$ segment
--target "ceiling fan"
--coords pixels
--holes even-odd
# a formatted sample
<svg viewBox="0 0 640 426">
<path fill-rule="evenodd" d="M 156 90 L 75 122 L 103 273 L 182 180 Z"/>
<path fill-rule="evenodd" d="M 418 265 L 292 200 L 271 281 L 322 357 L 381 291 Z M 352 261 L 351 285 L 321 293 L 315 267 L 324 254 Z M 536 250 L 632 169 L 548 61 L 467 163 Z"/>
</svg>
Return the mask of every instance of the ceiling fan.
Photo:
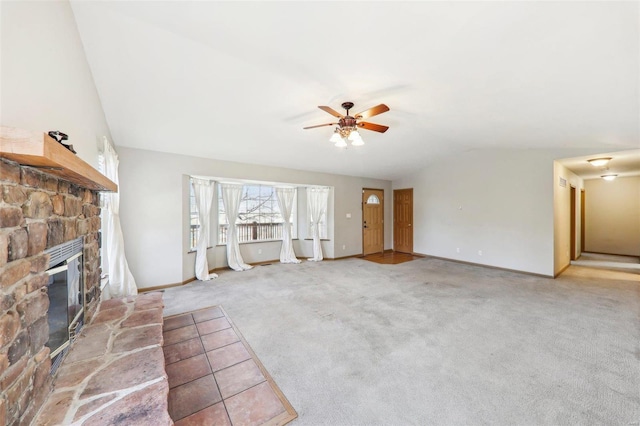
<svg viewBox="0 0 640 426">
<path fill-rule="evenodd" d="M 389 127 L 382 125 L 366 122 L 361 120 L 389 111 L 389 107 L 384 104 L 380 104 L 352 116 L 349 115 L 349 110 L 355 105 L 351 102 L 344 102 L 341 106 L 346 110 L 346 114 L 342 115 L 330 107 L 326 106 L 317 106 L 322 110 L 338 118 L 338 122 L 305 127 L 303 129 L 308 129 L 327 126 L 337 126 L 330 140 L 331 142 L 335 142 L 338 147 L 347 147 L 347 140 L 356 146 L 365 144 L 358 132 L 359 128 L 383 133 L 387 131 Z"/>
</svg>

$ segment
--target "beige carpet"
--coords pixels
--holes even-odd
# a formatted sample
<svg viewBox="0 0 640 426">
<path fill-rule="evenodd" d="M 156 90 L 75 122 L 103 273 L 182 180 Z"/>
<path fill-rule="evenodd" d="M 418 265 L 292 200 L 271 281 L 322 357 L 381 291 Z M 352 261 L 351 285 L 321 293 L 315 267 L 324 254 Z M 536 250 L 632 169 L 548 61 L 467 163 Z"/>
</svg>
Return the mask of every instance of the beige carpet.
<svg viewBox="0 0 640 426">
<path fill-rule="evenodd" d="M 193 283 L 164 291 L 165 315 L 171 315 L 221 303 L 300 415 L 293 425 L 460 424 L 528 425 L 591 424 L 628 425 L 640 422 L 640 275 L 573 267 L 556 280 L 427 258 L 396 265 L 382 265 L 358 259 L 289 265 L 275 264 L 241 272 L 223 272 L 215 281 Z"/>
</svg>

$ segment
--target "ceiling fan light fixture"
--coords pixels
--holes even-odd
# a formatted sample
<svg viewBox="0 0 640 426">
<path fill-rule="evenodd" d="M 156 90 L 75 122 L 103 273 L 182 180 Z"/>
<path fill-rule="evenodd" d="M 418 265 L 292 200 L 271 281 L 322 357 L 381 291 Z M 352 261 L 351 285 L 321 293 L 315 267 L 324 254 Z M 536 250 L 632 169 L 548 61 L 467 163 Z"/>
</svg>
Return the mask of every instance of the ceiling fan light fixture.
<svg viewBox="0 0 640 426">
<path fill-rule="evenodd" d="M 384 104 L 380 104 L 352 116 L 349 112 L 354 105 L 352 102 L 343 102 L 342 107 L 346 110 L 346 114 L 341 114 L 327 106 L 317 106 L 322 110 L 339 119 L 337 123 L 335 122 L 305 127 L 302 129 L 309 129 L 321 127 L 338 125 L 334 130 L 334 134 L 330 137 L 329 141 L 335 143 L 337 147 L 343 148 L 347 147 L 349 141 L 354 146 L 360 146 L 365 144 L 358 130 L 361 128 L 367 130 L 382 133 L 386 132 L 390 128 L 386 126 L 358 120 L 366 119 L 383 113 L 389 111 L 389 107 Z"/>
<path fill-rule="evenodd" d="M 337 130 L 333 133 L 333 134 L 329 140 L 330 142 L 334 143 L 338 143 L 343 140 L 342 139 L 342 138 Z"/>
<path fill-rule="evenodd" d="M 606 174 L 608 175 L 603 175 L 601 176 L 604 180 L 609 181 L 613 181 L 619 175 L 615 174 Z"/>
<path fill-rule="evenodd" d="M 362 138 L 359 133 L 360 132 L 354 131 L 350 133 L 349 139 L 351 142 L 352 146 L 360 146 L 364 145 L 364 142 Z"/>
<path fill-rule="evenodd" d="M 606 165 L 613 158 L 609 157 L 601 157 L 603 158 L 598 158 L 587 160 L 592 166 L 597 167 L 601 167 Z"/>
</svg>

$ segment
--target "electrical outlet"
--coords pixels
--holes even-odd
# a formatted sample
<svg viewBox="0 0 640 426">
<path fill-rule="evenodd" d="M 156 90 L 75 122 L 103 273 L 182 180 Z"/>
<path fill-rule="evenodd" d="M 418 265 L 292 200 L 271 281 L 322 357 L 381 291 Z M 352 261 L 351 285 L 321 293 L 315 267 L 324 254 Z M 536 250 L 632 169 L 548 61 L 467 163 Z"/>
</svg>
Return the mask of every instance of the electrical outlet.
<svg viewBox="0 0 640 426">
<path fill-rule="evenodd" d="M 262 249 L 258 249 L 258 254 L 262 254 Z"/>
<path fill-rule="evenodd" d="M 456 252 L 459 253 L 460 253 L 460 248 L 456 248 Z"/>
<path fill-rule="evenodd" d="M 482 254 L 482 250 L 479 250 L 478 253 L 479 256 L 482 256 L 483 252 Z"/>
<path fill-rule="evenodd" d="M 342 250 L 346 250 L 346 245 L 343 245 L 342 248 Z"/>
</svg>

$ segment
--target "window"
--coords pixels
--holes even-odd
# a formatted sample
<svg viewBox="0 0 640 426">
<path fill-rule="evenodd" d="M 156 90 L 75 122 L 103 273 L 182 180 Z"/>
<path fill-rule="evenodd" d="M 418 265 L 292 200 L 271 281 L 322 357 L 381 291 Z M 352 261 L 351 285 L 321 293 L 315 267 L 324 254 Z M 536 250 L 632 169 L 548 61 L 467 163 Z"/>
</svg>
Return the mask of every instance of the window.
<svg viewBox="0 0 640 426">
<path fill-rule="evenodd" d="M 189 232 L 190 240 L 190 250 L 196 250 L 197 243 L 200 223 L 199 222 L 198 212 L 196 200 L 191 177 L 189 180 L 189 188 L 190 192 L 189 201 L 189 208 L 190 220 L 189 224 L 190 234 Z"/>
<path fill-rule="evenodd" d="M 238 227 L 238 238 L 240 243 L 248 242 L 278 240 L 282 239 L 282 230 L 283 218 L 278 205 L 277 197 L 274 186 L 249 184 L 244 186 L 238 216 L 236 223 Z M 221 191 L 218 193 L 218 209 L 219 221 L 218 244 L 226 244 L 227 238 L 228 221 L 225 213 Z M 291 220 L 293 238 L 297 238 L 297 190 L 294 199 Z"/>
<path fill-rule="evenodd" d="M 366 203 L 369 204 L 380 204 L 380 200 L 379 199 L 375 194 L 371 194 L 368 198 Z"/>
<path fill-rule="evenodd" d="M 322 216 L 319 225 L 319 235 L 320 239 L 328 239 L 327 226 L 327 222 L 326 211 Z M 308 239 L 312 239 L 313 238 L 313 234 L 312 221 L 310 213 L 309 212 L 308 221 Z"/>
<path fill-rule="evenodd" d="M 327 208 L 321 217 L 318 225 L 319 235 L 319 239 L 328 239 L 328 222 L 327 218 L 328 210 L 328 205 Z M 309 204 L 309 200 L 307 198 L 307 211 L 306 215 L 307 215 L 308 226 L 307 239 L 313 239 L 313 230 L 311 212 Z M 311 189 L 313 191 L 313 186 L 307 189 L 307 195 Z M 330 188 L 324 188 L 328 190 Z"/>
</svg>

